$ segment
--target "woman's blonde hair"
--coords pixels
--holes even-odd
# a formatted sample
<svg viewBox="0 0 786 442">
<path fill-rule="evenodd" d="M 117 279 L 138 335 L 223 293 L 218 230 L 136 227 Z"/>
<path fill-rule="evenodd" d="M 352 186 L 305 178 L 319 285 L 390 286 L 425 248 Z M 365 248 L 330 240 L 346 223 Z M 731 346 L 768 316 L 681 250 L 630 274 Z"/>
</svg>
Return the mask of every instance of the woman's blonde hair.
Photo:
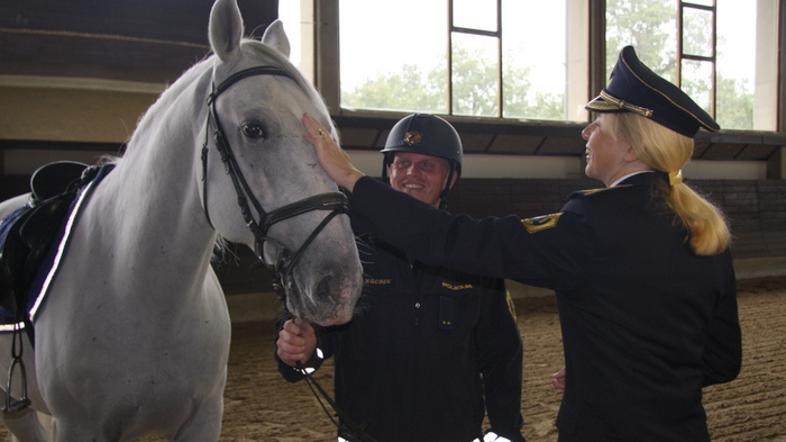
<svg viewBox="0 0 786 442">
<path fill-rule="evenodd" d="M 612 117 L 608 126 L 611 137 L 620 138 L 629 143 L 639 159 L 652 169 L 670 174 L 671 184 L 665 192 L 666 203 L 675 213 L 689 232 L 689 243 L 695 254 L 705 256 L 719 254 L 727 249 L 732 238 L 724 214 L 720 209 L 682 182 L 680 172 L 682 168 L 690 159 L 693 153 L 694 145 L 693 139 L 680 134 L 640 115 L 632 113 L 605 114 Z"/>
</svg>

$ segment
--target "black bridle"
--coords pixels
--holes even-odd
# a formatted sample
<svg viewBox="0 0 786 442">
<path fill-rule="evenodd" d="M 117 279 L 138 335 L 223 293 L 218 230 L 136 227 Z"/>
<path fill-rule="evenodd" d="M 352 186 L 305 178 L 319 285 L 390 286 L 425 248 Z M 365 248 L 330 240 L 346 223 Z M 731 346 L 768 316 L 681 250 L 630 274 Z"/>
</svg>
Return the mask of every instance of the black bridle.
<svg viewBox="0 0 786 442">
<path fill-rule="evenodd" d="M 276 241 L 283 251 L 273 268 L 280 282 L 278 287 L 274 287 L 282 299 L 282 303 L 286 310 L 286 292 L 287 282 L 291 280 L 291 273 L 306 249 L 316 237 L 336 215 L 348 212 L 348 199 L 342 192 L 329 192 L 311 196 L 276 209 L 268 213 L 263 208 L 251 190 L 239 166 L 223 130 L 216 107 L 216 101 L 219 95 L 235 83 L 245 78 L 260 75 L 282 76 L 297 81 L 289 72 L 277 67 L 264 65 L 246 69 L 233 74 L 217 85 L 212 81 L 212 91 L 208 98 L 208 113 L 203 147 L 201 152 L 203 193 L 202 200 L 204 212 L 209 225 L 214 228 L 209 214 L 207 202 L 207 181 L 210 120 L 214 125 L 213 136 L 217 150 L 236 191 L 238 205 L 245 222 L 255 238 L 254 252 L 258 259 L 264 262 L 263 249 L 265 241 Z M 275 224 L 308 212 L 319 210 L 330 211 L 293 254 L 281 242 L 267 236 L 268 230 Z M 340 411 L 335 403 L 319 384 L 308 374 L 303 372 L 307 384 L 327 415 L 334 424 L 345 432 L 353 435 L 353 440 L 374 442 L 373 438 L 364 433 L 363 429 L 353 424 L 346 414 Z M 336 421 L 323 404 L 323 400 L 331 407 L 339 418 L 340 422 Z M 249 199 L 260 219 L 255 221 L 249 205 Z"/>
<path fill-rule="evenodd" d="M 272 266 L 283 286 L 291 279 L 291 273 L 306 249 L 336 214 L 348 213 L 348 200 L 342 192 L 329 192 L 315 195 L 305 198 L 268 212 L 262 206 L 252 192 L 240 168 L 222 127 L 216 107 L 216 101 L 220 94 L 239 81 L 252 76 L 265 75 L 281 76 L 297 81 L 290 73 L 278 67 L 262 65 L 242 70 L 233 74 L 216 86 L 215 79 L 212 83 L 212 91 L 207 99 L 208 111 L 204 143 L 201 151 L 203 194 L 203 207 L 208 224 L 213 227 L 208 208 L 207 176 L 208 168 L 209 133 L 212 119 L 214 127 L 213 134 L 216 148 L 235 189 L 240 210 L 246 224 L 254 236 L 254 253 L 260 261 L 264 261 L 263 254 L 263 246 L 266 241 L 274 241 L 281 247 L 282 251 L 278 261 Z M 331 211 L 315 228 L 298 249 L 293 253 L 280 242 L 267 236 L 270 228 L 277 223 L 305 213 L 318 210 Z M 249 200 L 260 218 L 256 221 L 250 208 Z"/>
</svg>

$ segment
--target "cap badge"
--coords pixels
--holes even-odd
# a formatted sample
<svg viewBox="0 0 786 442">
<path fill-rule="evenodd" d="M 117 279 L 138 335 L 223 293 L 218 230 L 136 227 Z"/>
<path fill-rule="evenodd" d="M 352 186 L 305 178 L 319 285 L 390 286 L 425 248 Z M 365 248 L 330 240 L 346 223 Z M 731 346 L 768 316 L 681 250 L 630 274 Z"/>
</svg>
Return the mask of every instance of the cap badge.
<svg viewBox="0 0 786 442">
<path fill-rule="evenodd" d="M 417 131 L 410 131 L 405 133 L 403 140 L 404 143 L 411 146 L 418 143 L 422 141 L 422 136 L 421 132 Z"/>
</svg>

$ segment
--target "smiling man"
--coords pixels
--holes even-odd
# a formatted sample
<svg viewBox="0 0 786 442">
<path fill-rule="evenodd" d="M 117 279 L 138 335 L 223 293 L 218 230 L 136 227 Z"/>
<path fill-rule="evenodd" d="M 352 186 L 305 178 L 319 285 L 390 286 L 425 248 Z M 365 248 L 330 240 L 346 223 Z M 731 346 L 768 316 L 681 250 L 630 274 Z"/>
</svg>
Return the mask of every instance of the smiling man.
<svg viewBox="0 0 786 442">
<path fill-rule="evenodd" d="M 383 162 L 383 177 L 388 179 L 391 187 L 396 190 L 405 193 L 429 205 L 442 208 L 446 207 L 446 198 L 449 191 L 455 184 L 460 175 L 463 156 L 462 145 L 459 137 L 453 126 L 440 117 L 422 114 L 414 114 L 404 118 L 393 127 L 381 152 L 385 155 Z"/>
<path fill-rule="evenodd" d="M 502 280 L 464 274 L 410 260 L 400 251 L 368 234 L 363 219 L 354 217 L 353 228 L 363 241 L 359 249 L 364 266 L 365 284 L 359 307 L 360 312 L 348 325 L 318 330 L 299 320 L 288 320 L 280 330 L 277 345 L 280 373 L 291 382 L 301 379 L 304 372 L 295 368 L 299 362 L 304 362 L 306 372 L 317 369 L 326 357 L 335 356 L 335 391 L 337 404 L 346 421 L 339 430 L 339 440 L 355 441 L 402 442 L 523 441 L 521 407 L 522 346 L 511 302 Z M 447 193 L 459 179 L 462 163 L 462 144 L 457 132 L 446 120 L 432 115 L 414 114 L 401 119 L 391 130 L 384 147 L 383 174 L 392 188 L 432 207 L 444 208 Z M 492 429 L 483 435 L 481 427 L 484 415 L 489 417 Z M 398 222 L 408 223 L 407 214 L 401 213 Z"/>
</svg>

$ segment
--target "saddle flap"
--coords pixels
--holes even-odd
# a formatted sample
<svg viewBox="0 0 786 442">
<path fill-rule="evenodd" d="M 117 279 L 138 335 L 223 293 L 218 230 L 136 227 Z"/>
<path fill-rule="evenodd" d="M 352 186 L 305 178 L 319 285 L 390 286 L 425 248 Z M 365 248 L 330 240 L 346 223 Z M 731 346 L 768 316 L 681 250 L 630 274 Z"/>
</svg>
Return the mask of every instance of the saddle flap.
<svg viewBox="0 0 786 442">
<path fill-rule="evenodd" d="M 30 204 L 18 209 L 5 219 L 0 227 L 0 307 L 15 314 L 22 312 L 26 303 L 27 290 L 34 279 L 42 261 L 55 241 L 71 203 L 76 196 L 83 175 L 88 166 L 77 162 L 64 161 L 45 165 L 38 169 L 31 178 L 31 186 L 32 194 Z"/>
<path fill-rule="evenodd" d="M 64 193 L 72 183 L 81 179 L 83 173 L 89 166 L 80 162 L 68 161 L 57 161 L 42 166 L 33 173 L 30 180 L 30 185 L 34 204 L 41 202 Z"/>
<path fill-rule="evenodd" d="M 0 306 L 10 312 L 16 312 L 18 307 L 22 302 L 23 286 L 21 282 L 24 262 L 28 254 L 29 250 L 22 240 L 19 234 L 20 228 L 32 211 L 29 205 L 18 209 L 2 221 L 0 228 Z"/>
<path fill-rule="evenodd" d="M 25 261 L 23 279 L 26 285 L 32 281 L 41 261 L 57 238 L 64 219 L 67 215 L 69 207 L 76 195 L 76 190 L 48 199 L 32 209 L 31 212 L 21 224 L 19 231 L 19 237 L 26 247 L 28 251 Z"/>
</svg>

